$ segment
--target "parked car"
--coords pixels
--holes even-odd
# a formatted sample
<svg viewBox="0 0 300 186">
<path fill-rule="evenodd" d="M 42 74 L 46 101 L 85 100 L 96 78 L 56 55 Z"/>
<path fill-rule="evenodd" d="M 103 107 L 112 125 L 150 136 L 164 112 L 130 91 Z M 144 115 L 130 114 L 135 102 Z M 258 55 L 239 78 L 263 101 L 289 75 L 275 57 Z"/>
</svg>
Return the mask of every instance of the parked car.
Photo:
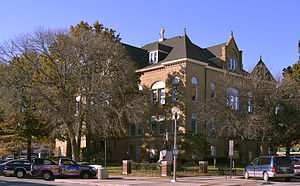
<svg viewBox="0 0 300 186">
<path fill-rule="evenodd" d="M 300 159 L 298 158 L 294 158 L 293 156 L 292 160 L 294 164 L 295 176 L 300 176 Z"/>
<path fill-rule="evenodd" d="M 14 158 L 14 156 L 12 155 L 8 156 L 6 156 L 5 160 L 8 161 L 15 159 Z"/>
<path fill-rule="evenodd" d="M 70 159 L 66 158 L 62 158 L 59 160 L 59 164 L 57 164 L 53 161 L 49 159 L 46 159 L 36 158 L 33 162 L 31 169 L 31 175 L 34 176 L 40 176 L 45 180 L 53 180 L 55 176 L 56 177 L 70 177 L 79 176 L 84 179 L 94 177 L 96 174 L 96 170 L 94 167 L 81 165 L 78 164 L 74 161 Z"/>
<path fill-rule="evenodd" d="M 23 160 L 27 160 L 27 156 L 23 155 L 22 157 L 21 155 L 19 159 Z"/>
<path fill-rule="evenodd" d="M 293 176 L 294 178 L 294 165 L 292 161 L 289 157 L 275 156 L 261 156 L 263 157 L 259 157 L 252 161 L 250 165 L 246 167 L 244 171 L 244 175 L 245 179 L 249 179 L 251 177 L 257 177 L 262 178 L 266 181 L 267 181 L 271 178 L 275 178 L 276 177 L 281 178 L 285 178 L 286 181 L 290 181 Z"/>
<path fill-rule="evenodd" d="M 16 176 L 18 178 L 22 178 L 26 176 L 24 175 L 30 175 L 31 166 L 31 162 L 26 160 L 12 160 L 5 163 L 4 164 L 4 169 L 3 174 L 6 176 Z"/>
<path fill-rule="evenodd" d="M 0 160 L 0 175 L 3 175 L 4 167 L 5 165 L 3 164 L 7 161 L 4 160 Z"/>
</svg>

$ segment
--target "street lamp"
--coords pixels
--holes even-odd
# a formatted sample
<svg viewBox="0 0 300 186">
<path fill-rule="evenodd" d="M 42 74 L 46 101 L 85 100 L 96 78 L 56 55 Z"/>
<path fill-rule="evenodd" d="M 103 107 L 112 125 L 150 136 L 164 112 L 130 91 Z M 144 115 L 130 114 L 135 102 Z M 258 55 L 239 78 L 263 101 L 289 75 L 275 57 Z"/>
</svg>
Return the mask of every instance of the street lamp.
<svg viewBox="0 0 300 186">
<path fill-rule="evenodd" d="M 173 119 L 175 120 L 174 125 L 174 140 L 173 155 L 174 159 L 173 166 L 173 180 L 172 178 L 171 182 L 176 182 L 176 160 L 178 153 L 178 151 L 176 145 L 177 129 L 177 119 L 179 119 L 180 109 L 177 107 L 173 107 L 172 110 Z"/>
</svg>

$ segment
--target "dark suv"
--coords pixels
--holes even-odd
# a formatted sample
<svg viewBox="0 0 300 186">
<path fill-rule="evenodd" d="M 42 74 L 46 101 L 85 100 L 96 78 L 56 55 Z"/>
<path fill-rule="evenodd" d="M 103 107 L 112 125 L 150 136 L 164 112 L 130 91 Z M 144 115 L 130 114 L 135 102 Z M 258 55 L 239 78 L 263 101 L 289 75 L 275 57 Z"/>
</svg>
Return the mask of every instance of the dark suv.
<svg viewBox="0 0 300 186">
<path fill-rule="evenodd" d="M 31 166 L 31 162 L 26 160 L 11 160 L 13 161 L 9 161 L 5 163 L 4 164 L 4 169 L 3 174 L 6 176 L 17 176 L 18 178 L 22 178 L 26 176 L 24 175 L 28 175 L 30 174 Z"/>
<path fill-rule="evenodd" d="M 285 178 L 286 181 L 290 181 L 291 178 L 294 177 L 294 165 L 292 161 L 289 157 L 275 156 L 261 156 L 263 157 L 259 157 L 252 161 L 251 165 L 247 166 L 244 171 L 244 176 L 247 180 L 251 177 L 260 177 L 267 181 L 271 178 L 277 177 L 281 178 Z"/>
</svg>

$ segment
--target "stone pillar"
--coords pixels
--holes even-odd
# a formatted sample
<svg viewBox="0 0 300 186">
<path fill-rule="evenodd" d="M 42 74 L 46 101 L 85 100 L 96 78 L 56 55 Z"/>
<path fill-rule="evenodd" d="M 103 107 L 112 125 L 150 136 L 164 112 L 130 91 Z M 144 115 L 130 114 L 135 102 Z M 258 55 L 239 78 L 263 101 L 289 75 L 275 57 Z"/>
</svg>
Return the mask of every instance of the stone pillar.
<svg viewBox="0 0 300 186">
<path fill-rule="evenodd" d="M 98 167 L 98 180 L 104 179 L 108 179 L 108 169 L 100 167 Z"/>
<path fill-rule="evenodd" d="M 208 173 L 208 161 L 199 161 L 199 173 Z"/>
<path fill-rule="evenodd" d="M 123 160 L 123 174 L 127 174 L 126 175 L 131 173 L 131 160 Z"/>
<path fill-rule="evenodd" d="M 171 164 L 172 166 L 171 161 L 162 161 L 162 175 L 160 176 L 171 176 Z"/>
</svg>

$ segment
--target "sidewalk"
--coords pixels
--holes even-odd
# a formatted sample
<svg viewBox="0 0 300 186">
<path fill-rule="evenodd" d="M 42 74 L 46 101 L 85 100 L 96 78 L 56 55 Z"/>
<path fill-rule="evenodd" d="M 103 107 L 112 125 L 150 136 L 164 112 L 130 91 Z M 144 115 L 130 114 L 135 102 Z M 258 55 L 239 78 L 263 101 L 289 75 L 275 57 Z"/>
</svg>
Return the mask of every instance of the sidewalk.
<svg viewBox="0 0 300 186">
<path fill-rule="evenodd" d="M 262 180 L 257 180 L 253 179 L 247 180 L 240 176 L 233 176 L 231 180 L 228 176 L 208 176 L 188 177 L 178 178 L 176 183 L 171 183 L 171 178 L 153 177 L 141 177 L 119 176 L 110 176 L 109 179 L 102 180 L 94 179 L 57 179 L 54 181 L 61 183 L 81 184 L 90 185 L 113 186 L 117 186 L 144 185 L 142 186 L 153 185 L 157 186 L 160 185 L 167 186 L 176 185 L 180 186 L 187 185 L 191 186 L 195 185 L 200 186 L 254 186 L 261 185 L 267 183 Z"/>
</svg>

